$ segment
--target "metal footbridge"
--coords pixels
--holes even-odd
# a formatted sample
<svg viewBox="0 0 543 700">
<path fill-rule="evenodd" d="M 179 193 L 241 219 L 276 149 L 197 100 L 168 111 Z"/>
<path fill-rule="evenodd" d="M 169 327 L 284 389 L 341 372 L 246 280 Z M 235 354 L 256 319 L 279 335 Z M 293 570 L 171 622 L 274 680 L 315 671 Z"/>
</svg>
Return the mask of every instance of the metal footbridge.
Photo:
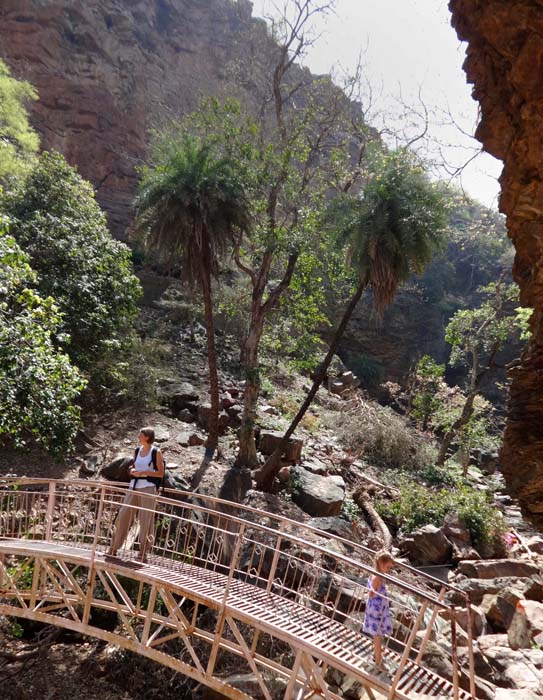
<svg viewBox="0 0 543 700">
<path fill-rule="evenodd" d="M 475 696 L 470 605 L 465 593 L 400 563 L 386 580 L 394 633 L 384 640 L 385 673 L 374 666 L 372 640 L 361 631 L 374 552 L 366 547 L 276 515 L 222 500 L 183 492 L 167 492 L 153 499 L 154 525 L 147 560 L 140 561 L 136 543 L 137 517 L 123 549 L 114 556 L 107 554 L 126 488 L 101 481 L 63 481 L 7 478 L 0 481 L 0 614 L 44 622 L 98 638 L 155 660 L 235 700 L 255 700 L 227 681 L 230 672 L 251 673 L 264 700 L 342 700 L 340 687 L 347 676 L 359 682 L 370 699 L 428 700 L 433 699 L 473 700 Z M 424 664 L 429 643 L 438 643 L 450 672 L 443 678 Z M 107 610 L 118 618 L 113 630 L 99 627 L 99 611 Z"/>
</svg>

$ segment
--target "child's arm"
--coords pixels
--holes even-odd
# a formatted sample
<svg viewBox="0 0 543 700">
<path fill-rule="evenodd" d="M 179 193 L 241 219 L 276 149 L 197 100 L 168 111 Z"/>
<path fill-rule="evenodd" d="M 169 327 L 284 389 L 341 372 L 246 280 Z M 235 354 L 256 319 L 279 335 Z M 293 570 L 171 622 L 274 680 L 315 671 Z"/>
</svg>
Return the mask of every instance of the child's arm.
<svg viewBox="0 0 543 700">
<path fill-rule="evenodd" d="M 378 588 L 380 587 L 381 583 L 381 579 L 379 576 L 375 575 L 372 578 L 372 584 L 369 593 L 369 598 L 373 598 Z"/>
</svg>

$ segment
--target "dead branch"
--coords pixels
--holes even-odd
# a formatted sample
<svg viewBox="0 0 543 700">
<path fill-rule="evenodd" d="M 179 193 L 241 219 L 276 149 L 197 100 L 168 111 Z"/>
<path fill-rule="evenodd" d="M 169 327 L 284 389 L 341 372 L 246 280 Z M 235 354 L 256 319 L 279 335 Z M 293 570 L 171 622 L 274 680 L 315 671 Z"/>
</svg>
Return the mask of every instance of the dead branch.
<svg viewBox="0 0 543 700">
<path fill-rule="evenodd" d="M 392 536 L 389 529 L 375 508 L 365 487 L 361 487 L 353 493 L 353 501 L 361 508 L 371 527 L 376 534 L 382 541 L 383 548 L 390 550 L 392 543 Z"/>
</svg>

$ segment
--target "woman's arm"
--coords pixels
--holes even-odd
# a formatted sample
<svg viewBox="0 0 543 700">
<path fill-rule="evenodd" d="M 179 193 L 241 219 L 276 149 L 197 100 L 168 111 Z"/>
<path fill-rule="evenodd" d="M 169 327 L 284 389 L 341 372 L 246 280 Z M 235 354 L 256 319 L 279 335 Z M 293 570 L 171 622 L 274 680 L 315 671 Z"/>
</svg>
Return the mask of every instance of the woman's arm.
<svg viewBox="0 0 543 700">
<path fill-rule="evenodd" d="M 156 476 L 163 477 L 164 475 L 164 463 L 161 451 L 157 448 L 156 462 L 157 470 L 154 472 Z"/>
<path fill-rule="evenodd" d="M 381 579 L 379 576 L 375 575 L 372 578 L 372 584 L 369 593 L 369 597 L 372 598 L 374 597 L 377 591 L 381 584 Z"/>
</svg>

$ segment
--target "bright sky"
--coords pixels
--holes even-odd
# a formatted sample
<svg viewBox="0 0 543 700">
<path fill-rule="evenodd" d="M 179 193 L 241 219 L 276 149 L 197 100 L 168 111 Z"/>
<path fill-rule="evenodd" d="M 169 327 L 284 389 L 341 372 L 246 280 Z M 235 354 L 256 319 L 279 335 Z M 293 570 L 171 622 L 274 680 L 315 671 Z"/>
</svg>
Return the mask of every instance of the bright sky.
<svg viewBox="0 0 543 700">
<path fill-rule="evenodd" d="M 467 85 L 462 67 L 466 44 L 461 44 L 451 26 L 447 0 L 336 0 L 336 12 L 316 27 L 320 36 L 304 61 L 314 73 L 327 73 L 339 64 L 347 71 L 355 69 L 361 50 L 367 81 L 372 87 L 372 122 L 377 128 L 388 127 L 397 132 L 403 129 L 407 120 L 400 116 L 402 112 L 398 98 L 420 111 L 419 92 L 431 113 L 427 155 L 436 160 L 446 160 L 450 172 L 466 163 L 479 145 L 466 134 L 473 134 L 477 121 L 477 105 L 471 98 L 471 86 Z M 472 196 L 490 206 L 496 207 L 499 185 L 497 181 L 502 165 L 488 154 L 482 154 L 463 169 L 458 183 Z M 260 16 L 273 14 L 277 0 L 254 0 L 254 15 Z M 452 125 L 449 112 L 460 129 Z M 439 175 L 449 177 L 442 169 Z"/>
</svg>

